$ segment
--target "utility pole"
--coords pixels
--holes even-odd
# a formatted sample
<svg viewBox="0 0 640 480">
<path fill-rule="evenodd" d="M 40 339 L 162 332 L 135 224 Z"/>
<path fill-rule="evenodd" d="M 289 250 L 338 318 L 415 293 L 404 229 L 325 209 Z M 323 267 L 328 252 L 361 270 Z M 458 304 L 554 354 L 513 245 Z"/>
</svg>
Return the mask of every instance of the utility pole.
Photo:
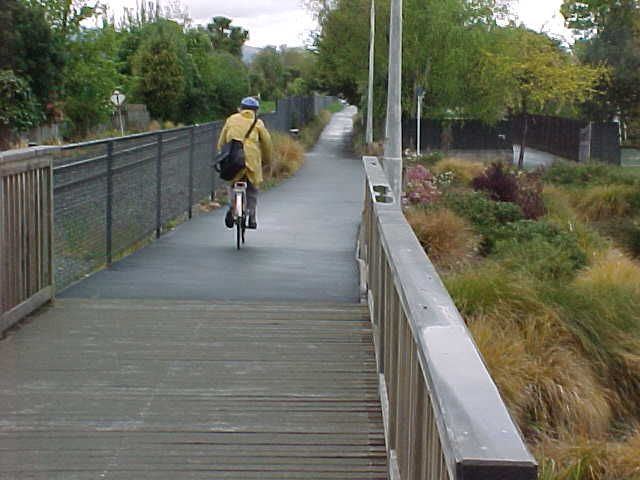
<svg viewBox="0 0 640 480">
<path fill-rule="evenodd" d="M 417 123 L 416 127 L 417 131 L 416 148 L 416 152 L 417 156 L 421 156 L 421 128 L 422 106 L 422 102 L 424 97 L 425 91 L 423 87 L 418 87 L 417 92 Z"/>
<path fill-rule="evenodd" d="M 368 94 L 366 129 L 365 141 L 366 145 L 371 145 L 373 142 L 373 92 L 374 70 L 374 55 L 375 33 L 375 0 L 371 0 L 370 29 L 369 67 Z"/>
<path fill-rule="evenodd" d="M 387 109 L 387 128 L 384 152 L 384 167 L 391 187 L 399 205 L 402 192 L 402 137 L 401 114 L 402 46 L 402 0 L 392 0 L 391 9 L 389 59 L 389 67 Z"/>
</svg>

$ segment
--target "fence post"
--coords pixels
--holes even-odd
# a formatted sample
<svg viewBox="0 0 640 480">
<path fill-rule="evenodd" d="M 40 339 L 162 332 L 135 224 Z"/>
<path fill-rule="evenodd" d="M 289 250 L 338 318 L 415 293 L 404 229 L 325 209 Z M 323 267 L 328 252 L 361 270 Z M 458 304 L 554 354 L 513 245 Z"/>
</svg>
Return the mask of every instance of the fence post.
<svg viewBox="0 0 640 480">
<path fill-rule="evenodd" d="M 158 143 L 156 163 L 156 175 L 157 179 L 156 192 L 156 238 L 159 238 L 161 233 L 161 222 L 162 220 L 161 215 L 162 201 L 161 193 L 162 187 L 162 158 L 163 144 L 162 133 L 158 133 Z"/>
<path fill-rule="evenodd" d="M 585 128 L 579 130 L 579 157 L 578 161 L 581 163 L 585 163 L 591 160 L 591 151 L 592 133 L 593 123 L 589 122 Z"/>
<path fill-rule="evenodd" d="M 107 188 L 106 211 L 106 260 L 107 266 L 111 266 L 112 262 L 112 226 L 113 220 L 112 216 L 113 200 L 113 152 L 114 142 L 110 140 L 107 144 Z"/>
<path fill-rule="evenodd" d="M 190 130 L 190 136 L 189 159 L 189 174 L 188 187 L 189 191 L 188 196 L 188 218 L 191 219 L 193 214 L 193 187 L 194 155 L 195 133 L 195 126 L 192 126 Z"/>
</svg>

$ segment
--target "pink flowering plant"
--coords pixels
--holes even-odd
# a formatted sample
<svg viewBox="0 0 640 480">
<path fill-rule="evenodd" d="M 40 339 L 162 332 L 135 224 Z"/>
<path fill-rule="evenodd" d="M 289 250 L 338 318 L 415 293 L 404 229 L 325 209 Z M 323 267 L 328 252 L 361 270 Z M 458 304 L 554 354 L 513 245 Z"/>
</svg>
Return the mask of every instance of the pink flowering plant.
<svg viewBox="0 0 640 480">
<path fill-rule="evenodd" d="M 440 192 L 436 185 L 434 175 L 422 165 L 418 164 L 409 168 L 406 172 L 405 179 L 405 184 L 403 198 L 403 204 L 407 205 L 428 204 L 432 203 L 438 200 L 440 196 Z"/>
</svg>

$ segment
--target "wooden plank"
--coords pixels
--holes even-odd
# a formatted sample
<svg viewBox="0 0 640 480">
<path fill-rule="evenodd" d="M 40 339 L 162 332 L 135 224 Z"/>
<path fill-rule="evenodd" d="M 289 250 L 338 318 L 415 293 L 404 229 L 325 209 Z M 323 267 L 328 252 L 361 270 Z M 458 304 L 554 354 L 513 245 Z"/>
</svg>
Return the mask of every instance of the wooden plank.
<svg viewBox="0 0 640 480">
<path fill-rule="evenodd" d="M 0 478 L 144 478 L 165 479 L 214 478 L 240 480 L 257 479 L 387 479 L 387 461 L 370 322 L 361 306 L 334 305 L 324 309 L 319 305 L 267 305 L 263 306 L 235 304 L 212 305 L 195 302 L 172 302 L 77 300 L 64 299 L 38 313 L 37 319 L 6 340 L 12 348 L 0 348 L 0 364 L 13 366 L 0 370 L 0 407 L 4 413 L 0 429 Z"/>
<path fill-rule="evenodd" d="M 47 221 L 46 237 L 47 245 L 47 258 L 48 276 L 46 284 L 53 286 L 53 295 L 55 295 L 54 259 L 54 197 L 53 162 L 51 161 L 48 168 L 48 175 L 46 175 L 46 188 L 43 192 L 46 203 L 45 209 Z"/>
<path fill-rule="evenodd" d="M 9 184 L 10 186 L 8 207 L 9 205 L 10 215 L 8 229 L 8 233 L 10 238 L 9 243 L 9 279 L 8 283 L 9 291 L 9 307 L 12 308 L 19 302 L 17 293 L 18 283 L 18 279 L 17 266 L 19 257 L 17 253 L 18 245 L 18 234 L 19 230 L 17 222 L 18 216 L 18 201 L 17 197 L 18 187 L 17 188 L 18 180 L 15 175 L 9 177 Z"/>
<path fill-rule="evenodd" d="M 48 167 L 52 161 L 52 157 L 48 155 L 44 156 L 20 159 L 13 160 L 0 158 L 0 176 L 7 176 L 18 175 L 25 172 Z"/>
<path fill-rule="evenodd" d="M 3 313 L 0 317 L 0 335 L 24 318 L 38 309 L 52 299 L 52 287 L 46 287 L 18 305 Z"/>
</svg>

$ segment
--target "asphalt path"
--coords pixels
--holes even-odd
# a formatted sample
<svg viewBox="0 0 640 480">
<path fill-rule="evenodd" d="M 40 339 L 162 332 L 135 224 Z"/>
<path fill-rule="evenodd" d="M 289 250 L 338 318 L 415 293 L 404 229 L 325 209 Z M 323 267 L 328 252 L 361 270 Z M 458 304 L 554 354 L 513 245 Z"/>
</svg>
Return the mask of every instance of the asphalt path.
<svg viewBox="0 0 640 480">
<path fill-rule="evenodd" d="M 258 231 L 247 231 L 247 242 L 242 250 L 235 250 L 235 232 L 224 227 L 224 209 L 199 216 L 125 259 L 60 293 L 62 298 L 202 300 L 207 301 L 284 301 L 355 302 L 359 300 L 358 273 L 355 258 L 356 239 L 363 199 L 364 176 L 360 160 L 348 151 L 355 108 L 350 107 L 334 116 L 315 148 L 307 154 L 305 164 L 296 175 L 275 188 L 260 194 L 258 206 Z"/>
<path fill-rule="evenodd" d="M 528 169 L 535 169 L 541 167 L 546 167 L 557 161 L 567 160 L 564 158 L 526 146 L 524 160 L 524 166 Z M 520 152 L 520 145 L 513 145 L 513 150 L 514 154 L 513 159 L 513 163 L 517 165 Z"/>
</svg>

